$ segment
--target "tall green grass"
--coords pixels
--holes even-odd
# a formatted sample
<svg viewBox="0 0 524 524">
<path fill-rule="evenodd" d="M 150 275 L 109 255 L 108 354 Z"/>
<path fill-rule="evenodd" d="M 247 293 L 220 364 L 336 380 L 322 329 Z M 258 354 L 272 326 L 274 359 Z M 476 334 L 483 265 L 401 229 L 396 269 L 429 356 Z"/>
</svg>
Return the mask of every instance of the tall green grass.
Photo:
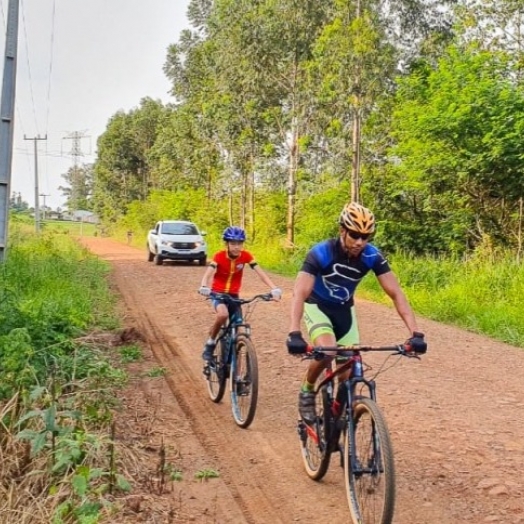
<svg viewBox="0 0 524 524">
<path fill-rule="evenodd" d="M 116 327 L 117 320 L 113 312 L 114 300 L 109 291 L 106 281 L 109 266 L 79 247 L 69 236 L 43 234 L 38 237 L 30 233 L 19 234 L 16 230 L 12 234 L 6 260 L 0 267 L 0 361 L 2 365 L 0 372 L 0 392 L 7 396 L 14 390 L 37 383 L 44 379 L 53 361 L 67 356 L 73 349 L 72 340 L 95 326 L 104 329 Z"/>
</svg>

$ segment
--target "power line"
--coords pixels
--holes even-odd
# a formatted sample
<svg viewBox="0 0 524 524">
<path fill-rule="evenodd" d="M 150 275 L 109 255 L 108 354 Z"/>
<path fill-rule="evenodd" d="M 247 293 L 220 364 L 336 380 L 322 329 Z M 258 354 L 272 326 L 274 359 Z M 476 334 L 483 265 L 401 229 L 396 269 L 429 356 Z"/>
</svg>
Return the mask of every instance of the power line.
<svg viewBox="0 0 524 524">
<path fill-rule="evenodd" d="M 35 123 L 35 128 L 38 132 L 38 122 L 36 112 L 36 108 L 34 98 L 34 94 L 32 78 L 30 63 L 29 58 L 29 52 L 27 32 L 25 20 L 25 16 L 23 2 L 22 3 L 22 22 L 25 39 L 26 59 L 28 71 L 29 83 L 32 104 L 33 114 L 34 119 Z"/>
<path fill-rule="evenodd" d="M 54 48 L 55 22 L 56 4 L 56 0 L 53 0 L 51 28 L 50 52 L 49 75 L 48 83 L 47 102 L 47 110 L 45 126 L 45 132 L 47 133 L 48 129 L 49 117 L 50 110 L 51 88 L 51 82 L 53 66 Z"/>
</svg>

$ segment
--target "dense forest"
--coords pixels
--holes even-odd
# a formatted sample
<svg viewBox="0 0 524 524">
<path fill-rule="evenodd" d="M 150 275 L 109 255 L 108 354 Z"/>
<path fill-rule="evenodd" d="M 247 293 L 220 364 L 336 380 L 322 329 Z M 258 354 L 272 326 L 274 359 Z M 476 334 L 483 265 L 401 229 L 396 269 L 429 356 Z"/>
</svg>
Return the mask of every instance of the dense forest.
<svg viewBox="0 0 524 524">
<path fill-rule="evenodd" d="M 98 142 L 98 160 L 85 170 L 82 186 L 74 191 L 78 198 L 85 198 L 106 224 L 123 221 L 137 229 L 148 229 L 159 218 L 192 218 L 212 232 L 233 221 L 247 228 L 251 238 L 279 238 L 286 247 L 306 244 L 334 232 L 338 212 L 346 200 L 357 199 L 375 211 L 379 222 L 380 245 L 389 250 L 401 249 L 415 253 L 463 255 L 477 249 L 503 249 L 521 257 L 524 175 L 523 3 L 519 0 L 323 0 L 191 0 L 188 10 L 190 25 L 168 49 L 164 69 L 172 84 L 173 104 L 143 98 L 134 110 L 113 115 Z"/>
</svg>

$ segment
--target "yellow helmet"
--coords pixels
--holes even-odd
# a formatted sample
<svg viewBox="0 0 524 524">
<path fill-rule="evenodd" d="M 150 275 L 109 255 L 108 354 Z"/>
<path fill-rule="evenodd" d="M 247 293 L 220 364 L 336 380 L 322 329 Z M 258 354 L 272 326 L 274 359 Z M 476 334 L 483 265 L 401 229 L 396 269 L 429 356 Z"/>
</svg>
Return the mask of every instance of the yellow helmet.
<svg viewBox="0 0 524 524">
<path fill-rule="evenodd" d="M 373 214 L 370 210 L 355 202 L 352 202 L 345 205 L 340 215 L 339 222 L 340 225 L 349 230 L 355 231 L 364 234 L 372 234 L 375 230 L 375 219 Z"/>
</svg>

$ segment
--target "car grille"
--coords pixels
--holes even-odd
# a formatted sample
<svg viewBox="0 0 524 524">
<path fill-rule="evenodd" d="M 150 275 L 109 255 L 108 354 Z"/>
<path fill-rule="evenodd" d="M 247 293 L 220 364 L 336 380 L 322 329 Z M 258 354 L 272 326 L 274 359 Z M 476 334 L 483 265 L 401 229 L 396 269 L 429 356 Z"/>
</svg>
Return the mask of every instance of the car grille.
<svg viewBox="0 0 524 524">
<path fill-rule="evenodd" d="M 174 248 L 179 249 L 194 249 L 197 247 L 195 243 L 190 243 L 174 242 L 173 245 Z"/>
</svg>

